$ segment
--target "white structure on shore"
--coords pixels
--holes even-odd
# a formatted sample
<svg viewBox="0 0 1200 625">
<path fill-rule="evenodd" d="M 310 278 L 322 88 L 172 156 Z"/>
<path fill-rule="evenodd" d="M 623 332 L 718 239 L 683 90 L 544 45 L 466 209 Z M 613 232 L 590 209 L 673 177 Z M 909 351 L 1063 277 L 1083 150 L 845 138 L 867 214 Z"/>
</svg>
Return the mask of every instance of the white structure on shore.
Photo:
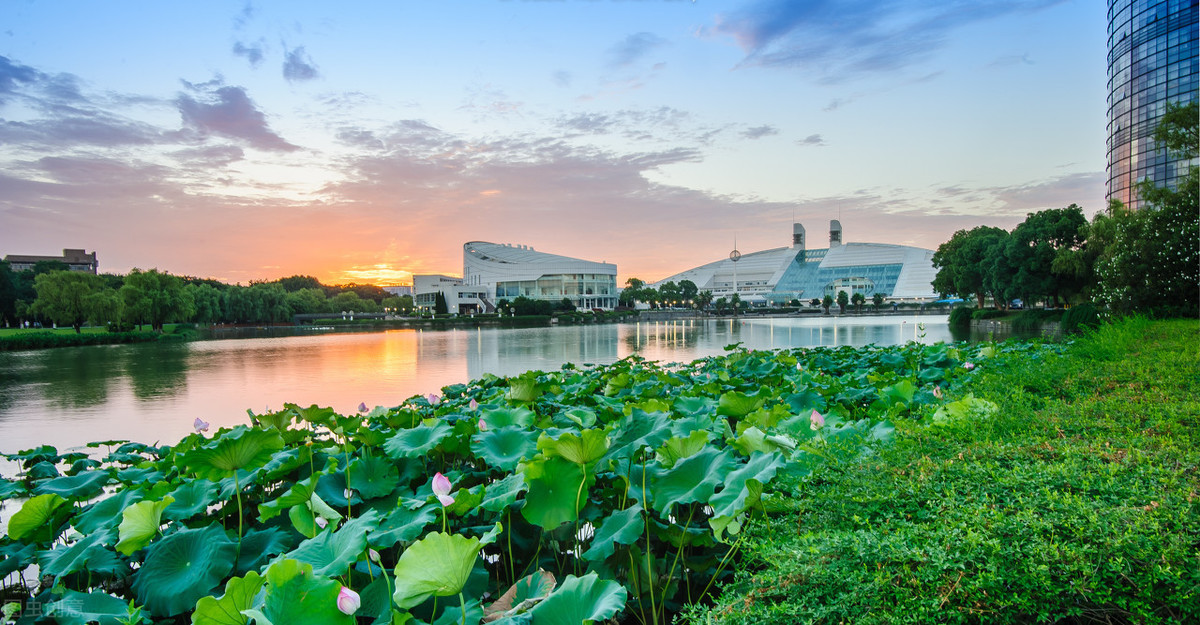
<svg viewBox="0 0 1200 625">
<path fill-rule="evenodd" d="M 856 291 L 870 298 L 875 292 L 883 295 L 891 302 L 924 302 L 938 299 L 931 284 L 936 273 L 932 263 L 933 250 L 900 245 L 869 243 L 843 243 L 841 223 L 833 219 L 830 224 L 828 249 L 806 249 L 805 230 L 801 224 L 793 224 L 792 246 L 742 254 L 735 260 L 728 258 L 700 266 L 668 277 L 652 285 L 656 288 L 667 282 L 693 281 L 701 291 L 710 290 L 715 298 L 730 297 L 736 292 L 742 300 L 755 304 L 785 304 L 795 299 L 805 303 L 814 298 L 821 299 L 826 295 L 836 296 L 842 289 L 852 296 Z"/>
</svg>

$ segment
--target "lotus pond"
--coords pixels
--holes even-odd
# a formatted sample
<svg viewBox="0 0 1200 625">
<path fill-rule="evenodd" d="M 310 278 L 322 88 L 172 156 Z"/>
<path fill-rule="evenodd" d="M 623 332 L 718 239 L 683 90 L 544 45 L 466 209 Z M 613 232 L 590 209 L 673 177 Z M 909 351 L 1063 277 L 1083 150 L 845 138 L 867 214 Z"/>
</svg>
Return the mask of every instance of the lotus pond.
<svg viewBox="0 0 1200 625">
<path fill-rule="evenodd" d="M 170 447 L 115 440 L 90 443 L 91 454 L 39 447 L 6 456 L 21 470 L 0 480 L 0 504 L 10 518 L 0 545 L 2 623 L 191 623 L 212 625 L 530 623 L 669 623 L 684 605 L 705 601 L 736 568 L 747 522 L 789 506 L 787 483 L 808 478 L 886 441 L 897 418 L 937 422 L 995 409 L 959 389 L 999 352 L 1048 349 L 1028 344 L 908 345 L 755 351 L 738 348 L 684 365 L 665 365 L 630 356 L 612 364 L 482 378 L 392 406 L 340 414 L 329 408 L 291 405 L 212 432 L 197 419 L 196 432 Z"/>
</svg>

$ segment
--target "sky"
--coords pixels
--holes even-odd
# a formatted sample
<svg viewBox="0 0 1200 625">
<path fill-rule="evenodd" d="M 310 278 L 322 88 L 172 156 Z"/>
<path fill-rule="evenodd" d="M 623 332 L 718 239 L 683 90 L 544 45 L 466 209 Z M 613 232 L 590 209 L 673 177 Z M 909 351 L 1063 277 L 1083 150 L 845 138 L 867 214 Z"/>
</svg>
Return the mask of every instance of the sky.
<svg viewBox="0 0 1200 625">
<path fill-rule="evenodd" d="M 473 240 L 528 245 L 540 251 L 617 264 L 619 283 L 633 276 L 650 282 L 727 255 L 735 243 L 743 253 L 790 245 L 793 220 L 806 226 L 810 248 L 826 247 L 829 219 L 841 219 L 845 240 L 936 247 L 958 230 L 983 225 L 1012 228 L 1029 213 L 1078 203 L 1089 217 L 1105 207 L 1105 4 L 1086 0 L 412 1 L 301 2 L 2 0 L 0 26 L 0 254 L 53 255 L 72 247 L 97 252 L 101 271 L 124 273 L 135 267 L 241 283 L 305 273 L 328 283 L 408 284 L 413 273 L 462 274 L 462 244 Z"/>
</svg>

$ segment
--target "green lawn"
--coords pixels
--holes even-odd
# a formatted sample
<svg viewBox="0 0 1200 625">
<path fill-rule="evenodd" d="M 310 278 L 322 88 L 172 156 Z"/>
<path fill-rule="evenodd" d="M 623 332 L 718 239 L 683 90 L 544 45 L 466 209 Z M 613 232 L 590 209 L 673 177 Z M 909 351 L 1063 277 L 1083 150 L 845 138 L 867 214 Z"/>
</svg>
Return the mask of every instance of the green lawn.
<svg viewBox="0 0 1200 625">
<path fill-rule="evenodd" d="M 1071 346 L 1063 356 L 985 360 L 974 394 L 997 405 L 992 416 L 960 419 L 937 428 L 914 422 L 898 423 L 898 439 L 875 455 L 842 465 L 794 485 L 786 511 L 756 525 L 744 547 L 747 558 L 736 581 L 726 586 L 716 605 L 692 611 L 691 618 L 701 623 L 1106 623 L 1200 623 L 1200 376 L 1198 372 L 1199 321 L 1153 322 L 1134 318 L 1103 329 Z"/>
<path fill-rule="evenodd" d="M 0 337 L 16 336 L 23 334 L 39 333 L 68 334 L 75 334 L 74 328 L 69 327 L 61 327 L 57 328 L 0 328 Z M 103 326 L 86 326 L 82 328 L 81 332 L 85 334 L 99 334 L 108 332 L 107 328 Z M 164 324 L 164 331 L 165 335 L 171 333 L 177 324 Z M 148 330 L 149 326 L 143 326 L 143 330 Z"/>
</svg>

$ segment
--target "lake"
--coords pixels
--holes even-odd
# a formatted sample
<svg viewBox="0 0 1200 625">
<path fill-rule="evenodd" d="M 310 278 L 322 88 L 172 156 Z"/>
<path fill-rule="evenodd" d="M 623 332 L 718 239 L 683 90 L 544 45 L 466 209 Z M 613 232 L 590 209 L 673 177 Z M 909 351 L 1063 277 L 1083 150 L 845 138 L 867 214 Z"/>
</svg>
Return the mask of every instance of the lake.
<svg viewBox="0 0 1200 625">
<path fill-rule="evenodd" d="M 414 395 L 435 392 L 445 386 L 475 379 L 487 373 L 508 377 L 531 369 L 552 370 L 567 364 L 608 364 L 632 354 L 664 362 L 684 362 L 724 352 L 724 346 L 737 342 L 754 349 L 902 343 L 913 339 L 928 343 L 953 340 L 945 316 L 890 316 L 851 318 L 797 318 L 707 319 L 536 328 L 326 333 L 297 336 L 82 347 L 0 353 L 0 452 L 9 453 L 47 443 L 63 449 L 105 439 L 126 439 L 149 443 L 173 443 L 190 432 L 197 416 L 217 427 L 247 423 L 247 411 L 277 410 L 285 403 L 329 405 L 341 413 L 353 413 L 359 404 L 395 406 Z"/>
</svg>

